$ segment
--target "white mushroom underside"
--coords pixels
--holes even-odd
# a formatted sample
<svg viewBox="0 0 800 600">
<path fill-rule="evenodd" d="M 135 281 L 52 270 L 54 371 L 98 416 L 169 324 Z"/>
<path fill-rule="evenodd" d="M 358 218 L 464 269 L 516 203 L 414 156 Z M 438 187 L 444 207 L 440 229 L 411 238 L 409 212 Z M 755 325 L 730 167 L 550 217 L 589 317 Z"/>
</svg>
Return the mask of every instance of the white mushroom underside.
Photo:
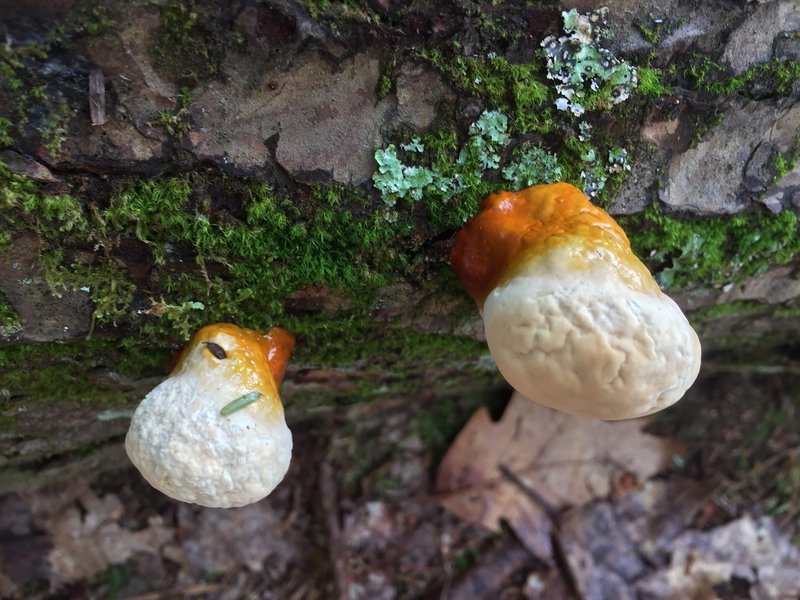
<svg viewBox="0 0 800 600">
<path fill-rule="evenodd" d="M 700 364 L 700 346 L 697 336 L 678 306 L 666 294 L 653 295 L 634 290 L 620 281 L 612 269 L 600 263 L 589 270 L 576 270 L 568 252 L 556 251 L 532 264 L 524 273 L 492 291 L 486 299 L 483 312 L 487 342 L 499 370 L 513 387 L 536 402 L 571 414 L 609 420 L 639 417 L 659 411 L 679 400 L 696 378 Z"/>
<path fill-rule="evenodd" d="M 219 409 L 242 394 L 223 385 L 216 389 L 197 386 L 192 377 L 177 376 L 169 378 L 150 392 L 136 409 L 126 440 L 126 450 L 131 460 L 150 484 L 172 498 L 209 507 L 231 507 L 242 506 L 262 499 L 278 485 L 287 472 L 291 460 L 292 437 L 282 414 L 265 418 L 254 404 L 223 417 Z"/>
</svg>

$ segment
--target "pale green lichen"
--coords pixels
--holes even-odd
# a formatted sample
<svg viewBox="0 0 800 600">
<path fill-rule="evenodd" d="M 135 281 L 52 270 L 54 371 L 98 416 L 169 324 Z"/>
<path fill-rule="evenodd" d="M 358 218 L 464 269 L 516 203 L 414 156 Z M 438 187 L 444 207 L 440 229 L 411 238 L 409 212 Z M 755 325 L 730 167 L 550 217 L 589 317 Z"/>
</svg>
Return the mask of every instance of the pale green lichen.
<svg viewBox="0 0 800 600">
<path fill-rule="evenodd" d="M 451 169 L 443 170 L 436 165 L 426 166 L 406 164 L 398 155 L 396 146 L 392 144 L 375 152 L 378 168 L 373 175 L 373 182 L 387 205 L 394 206 L 398 199 L 421 200 L 425 194 L 433 195 L 445 201 L 462 192 L 476 179 L 481 177 L 485 170 L 499 168 L 501 159 L 500 153 L 509 141 L 507 116 L 498 111 L 486 111 L 469 127 L 469 139 L 462 147 L 455 161 L 455 173 Z M 400 146 L 407 156 L 421 158 L 426 146 L 416 137 L 408 143 Z"/>
<path fill-rule="evenodd" d="M 585 14 L 572 10 L 563 12 L 565 36 L 544 39 L 542 55 L 528 63 L 514 64 L 490 51 L 486 56 L 459 56 L 454 42 L 455 55 L 449 58 L 441 49 L 423 49 L 418 53 L 466 93 L 475 96 L 494 108 L 483 112 L 478 120 L 469 127 L 467 142 L 460 146 L 444 132 L 434 132 L 436 150 L 431 150 L 431 135 L 423 135 L 405 144 L 391 144 L 375 153 L 377 168 L 373 180 L 384 201 L 393 208 L 398 200 L 426 201 L 435 223 L 462 224 L 472 213 L 480 197 L 503 187 L 521 188 L 538 183 L 564 180 L 579 186 L 592 198 L 607 202 L 631 168 L 626 150 L 601 140 L 592 142 L 589 124 L 574 118 L 588 110 L 608 109 L 628 98 L 639 82 L 636 69 L 601 46 L 601 38 L 608 32 L 605 23 L 606 10 Z M 667 89 L 659 84 L 659 70 L 648 68 L 645 95 L 658 95 Z M 544 145 L 544 140 L 530 140 L 531 132 L 558 136 L 565 141 L 556 152 Z M 547 78 L 556 81 L 555 92 L 543 83 Z M 605 191 L 608 180 L 613 182 L 610 191 Z M 547 107 L 547 100 L 551 100 L 556 108 Z M 565 115 L 555 108 L 569 109 Z M 446 217 L 449 207 L 452 217 Z"/>
<path fill-rule="evenodd" d="M 502 171 L 503 176 L 513 189 L 520 189 L 541 183 L 552 183 L 562 179 L 562 170 L 558 163 L 558 157 L 554 154 L 547 151 L 540 146 L 529 143 L 525 143 L 514 150 L 513 159 Z"/>
<path fill-rule="evenodd" d="M 378 165 L 378 169 L 373 175 L 373 181 L 377 189 L 381 192 L 384 202 L 390 206 L 394 206 L 397 200 L 408 198 L 415 200 L 421 200 L 424 189 L 433 182 L 433 171 L 424 167 L 405 165 L 397 155 L 397 150 L 394 144 L 390 144 L 386 148 L 375 152 L 375 159 Z"/>
</svg>

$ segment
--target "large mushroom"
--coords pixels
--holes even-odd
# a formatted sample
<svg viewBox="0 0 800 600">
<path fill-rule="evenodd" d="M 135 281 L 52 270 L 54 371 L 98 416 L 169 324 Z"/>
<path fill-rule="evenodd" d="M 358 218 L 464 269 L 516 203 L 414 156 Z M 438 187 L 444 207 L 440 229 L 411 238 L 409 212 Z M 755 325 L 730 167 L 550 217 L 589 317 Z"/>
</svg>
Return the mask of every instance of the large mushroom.
<svg viewBox="0 0 800 600">
<path fill-rule="evenodd" d="M 152 390 L 136 409 L 126 439 L 126 450 L 132 462 L 151 485 L 172 498 L 209 507 L 236 507 L 256 502 L 270 493 L 283 479 L 290 465 L 293 444 L 278 392 L 294 342 L 292 334 L 278 327 L 264 333 L 227 324 L 205 326 L 195 334 L 182 352 L 175 367 L 166 380 Z"/>
<path fill-rule="evenodd" d="M 701 351 L 698 337 L 673 299 L 663 294 L 647 269 L 633 253 L 625 233 L 606 212 L 592 204 L 580 190 L 564 182 L 531 187 L 518 193 L 500 192 L 484 199 L 480 213 L 470 220 L 457 235 L 451 264 L 482 314 L 488 346 L 501 373 L 512 386 L 537 402 L 571 414 L 607 420 L 625 419 L 647 415 L 665 408 L 680 399 L 698 375 Z"/>
</svg>

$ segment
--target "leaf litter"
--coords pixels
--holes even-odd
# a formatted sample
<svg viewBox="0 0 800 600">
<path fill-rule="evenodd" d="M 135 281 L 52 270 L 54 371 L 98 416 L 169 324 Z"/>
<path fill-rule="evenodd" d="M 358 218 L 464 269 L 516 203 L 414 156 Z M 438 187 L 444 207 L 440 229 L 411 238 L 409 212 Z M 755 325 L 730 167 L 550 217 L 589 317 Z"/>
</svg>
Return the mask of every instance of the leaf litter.
<svg viewBox="0 0 800 600">
<path fill-rule="evenodd" d="M 771 504 L 729 505 L 725 490 L 746 484 L 749 491 L 792 466 L 792 454 L 769 455 L 768 450 L 795 447 L 790 385 L 776 380 L 776 393 L 757 403 L 753 388 L 732 380 L 724 388 L 712 377 L 656 423 L 662 432 L 691 441 L 688 449 L 672 439 L 650 435 L 646 420 L 616 423 L 574 420 L 515 397 L 496 424 L 483 408 L 471 417 L 444 456 L 421 441 L 417 420 L 430 406 L 425 397 L 415 404 L 389 399 L 352 407 L 331 422 L 315 421 L 296 428 L 296 445 L 308 450 L 298 455 L 287 481 L 265 501 L 244 509 L 225 511 L 176 504 L 149 488 L 131 468 L 110 472 L 92 481 L 0 498 L 0 598 L 114 598 L 153 600 L 170 597 L 235 599 L 240 597 L 381 599 L 410 598 L 563 600 L 798 599 L 800 559 L 784 525 L 793 511 L 779 513 L 779 524 L 759 511 Z M 744 415 L 751 424 L 763 406 L 770 416 L 778 405 L 784 417 L 771 429 L 761 425 L 756 439 L 730 415 Z M 476 403 L 464 401 L 447 409 L 472 414 Z M 742 484 L 730 467 L 746 457 Z M 769 501 L 770 487 L 761 494 Z"/>
<path fill-rule="evenodd" d="M 561 414 L 515 393 L 500 420 L 493 423 L 486 408 L 479 409 L 458 435 L 440 465 L 436 480 L 438 502 L 462 518 L 498 532 L 507 524 L 530 553 L 551 569 L 532 573 L 538 582 L 524 597 L 545 599 L 576 598 L 587 600 L 682 600 L 687 598 L 720 599 L 787 600 L 800 598 L 800 552 L 768 516 L 755 519 L 748 515 L 706 531 L 698 530 L 717 485 L 711 481 L 698 481 L 676 476 L 658 479 L 654 477 L 675 462 L 681 463 L 687 446 L 668 438 L 660 438 L 643 431 L 651 419 L 603 422 Z M 473 581 L 470 589 L 481 586 Z"/>
<path fill-rule="evenodd" d="M 596 498 L 608 496 L 618 488 L 644 481 L 666 467 L 684 448 L 682 444 L 642 432 L 647 419 L 613 422 L 606 422 L 571 416 L 539 405 L 515 392 L 499 423 L 493 423 L 486 408 L 478 410 L 457 437 L 439 467 L 436 483 L 442 505 L 467 520 L 500 532 L 502 522 L 507 522 L 526 547 L 544 562 L 551 563 L 553 558 L 550 540 L 552 513 L 568 506 L 582 505 Z"/>
</svg>

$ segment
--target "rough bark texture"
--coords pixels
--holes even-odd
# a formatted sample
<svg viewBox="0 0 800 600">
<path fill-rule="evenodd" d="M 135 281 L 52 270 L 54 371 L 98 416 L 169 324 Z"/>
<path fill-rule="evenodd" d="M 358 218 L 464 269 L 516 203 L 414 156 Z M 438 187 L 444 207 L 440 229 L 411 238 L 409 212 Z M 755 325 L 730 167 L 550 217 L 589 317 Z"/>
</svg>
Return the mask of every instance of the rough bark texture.
<svg viewBox="0 0 800 600">
<path fill-rule="evenodd" d="M 584 13 L 603 5 L 594 1 L 477 3 L 369 0 L 345 2 L 273 0 L 124 2 L 0 0 L 0 219 L 0 493 L 60 480 L 123 460 L 120 444 L 131 408 L 162 376 L 170 354 L 201 324 L 224 320 L 255 328 L 278 323 L 297 332 L 298 346 L 284 389 L 290 423 L 334 414 L 337 406 L 384 397 L 438 402 L 457 411 L 503 387 L 484 348 L 479 317 L 447 267 L 452 235 L 485 193 L 511 185 L 510 167 L 533 146 L 557 157 L 560 177 L 580 185 L 603 178 L 596 200 L 620 216 L 638 251 L 697 325 L 708 361 L 796 369 L 800 355 L 800 287 L 796 214 L 800 208 L 800 170 L 797 166 L 800 86 L 800 4 L 797 0 L 696 2 L 631 0 L 610 3 L 608 50 L 639 68 L 639 84 L 625 103 L 612 104 L 607 88 L 592 96 L 584 116 L 558 110 L 540 44 L 547 35 L 563 36 L 561 10 L 576 8 Z M 394 143 L 405 163 L 473 183 L 455 196 L 382 194 L 373 184 L 376 152 Z M 472 124 L 486 111 L 500 111 L 509 119 L 497 160 L 476 172 Z M 618 146 L 627 149 L 631 170 L 609 168 L 605 157 Z"/>
</svg>

